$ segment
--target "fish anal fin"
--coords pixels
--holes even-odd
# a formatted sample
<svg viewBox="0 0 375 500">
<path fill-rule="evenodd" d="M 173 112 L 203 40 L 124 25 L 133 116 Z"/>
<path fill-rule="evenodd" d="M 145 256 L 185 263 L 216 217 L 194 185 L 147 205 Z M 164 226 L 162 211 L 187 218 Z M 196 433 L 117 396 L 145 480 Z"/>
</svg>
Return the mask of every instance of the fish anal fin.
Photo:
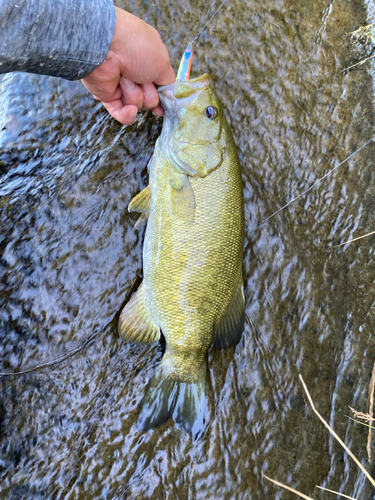
<svg viewBox="0 0 375 500">
<path fill-rule="evenodd" d="M 173 215 L 179 219 L 188 222 L 194 221 L 195 215 L 195 209 L 196 205 L 194 192 L 188 177 L 187 175 L 184 175 L 182 179 L 182 184 L 181 188 L 177 188 L 172 185 L 172 199 Z"/>
<path fill-rule="evenodd" d="M 137 292 L 132 297 L 121 313 L 119 321 L 119 331 L 120 335 L 125 342 L 134 343 L 152 343 L 157 342 L 160 338 L 160 330 L 153 320 L 150 314 L 146 303 L 144 299 L 144 287 L 141 285 Z"/>
<path fill-rule="evenodd" d="M 242 276 L 241 279 L 231 303 L 228 307 L 225 314 L 217 326 L 215 330 L 212 342 L 213 348 L 222 349 L 236 345 L 241 338 L 243 332 L 245 319 L 245 305 Z"/>
<path fill-rule="evenodd" d="M 138 194 L 132 199 L 128 207 L 128 212 L 137 212 L 146 214 L 149 213 L 151 204 L 151 191 L 149 185 Z"/>
<path fill-rule="evenodd" d="M 147 223 L 148 219 L 148 215 L 144 213 L 141 213 L 134 226 L 134 229 L 138 231 L 142 229 Z"/>
</svg>

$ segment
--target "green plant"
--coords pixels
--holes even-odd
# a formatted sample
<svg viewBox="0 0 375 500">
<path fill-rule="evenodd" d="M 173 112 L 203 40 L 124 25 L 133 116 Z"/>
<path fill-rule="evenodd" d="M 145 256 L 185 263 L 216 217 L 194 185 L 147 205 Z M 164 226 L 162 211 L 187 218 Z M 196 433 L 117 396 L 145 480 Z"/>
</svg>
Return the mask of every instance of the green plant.
<svg viewBox="0 0 375 500">
<path fill-rule="evenodd" d="M 359 27 L 356 31 L 351 32 L 346 36 L 350 36 L 350 40 L 352 44 L 359 43 L 366 45 L 371 41 L 375 46 L 375 23 L 371 23 L 371 24 L 364 26 Z M 364 59 L 344 69 L 342 72 L 346 71 L 356 66 L 364 64 L 367 61 L 375 57 L 375 53 Z"/>
<path fill-rule="evenodd" d="M 375 23 L 371 23 L 371 24 L 361 27 L 354 31 L 349 33 L 351 42 L 356 43 L 361 42 L 361 43 L 365 42 L 365 46 L 371 39 L 371 42 L 375 44 Z"/>
</svg>

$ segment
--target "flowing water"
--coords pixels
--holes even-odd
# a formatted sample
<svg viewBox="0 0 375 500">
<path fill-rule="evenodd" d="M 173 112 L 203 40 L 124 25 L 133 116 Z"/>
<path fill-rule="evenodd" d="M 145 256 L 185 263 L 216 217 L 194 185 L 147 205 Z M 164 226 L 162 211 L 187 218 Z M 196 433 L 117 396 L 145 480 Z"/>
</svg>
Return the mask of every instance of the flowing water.
<svg viewBox="0 0 375 500">
<path fill-rule="evenodd" d="M 1 372 L 12 372 L 32 368 L 73 352 L 74 356 L 23 375 L 0 378 L 0 499 L 290 499 L 296 497 L 266 481 L 264 474 L 289 484 L 318 500 L 333 497 L 314 488 L 318 484 L 367 500 L 374 495 L 363 476 L 311 412 L 297 375 L 302 374 L 318 409 L 365 464 L 367 429 L 346 418 L 349 405 L 364 412 L 375 355 L 374 236 L 334 249 L 336 244 L 375 230 L 375 143 L 369 144 L 309 192 L 266 223 L 257 224 L 308 187 L 375 135 L 372 82 L 366 64 L 341 72 L 360 58 L 360 51 L 343 36 L 366 22 L 366 9 L 361 0 L 245 0 L 230 0 L 202 35 L 195 47 L 192 77 L 208 72 L 227 112 L 239 150 L 243 171 L 246 207 L 245 276 L 248 323 L 239 346 L 225 351 L 209 350 L 209 405 L 205 437 L 195 441 L 171 422 L 142 435 L 136 428 L 137 411 L 148 381 L 162 356 L 157 347 L 124 345 L 117 333 L 118 314 L 135 278 L 140 274 L 143 231 L 134 230 L 136 216 L 127 213 L 127 204 L 147 183 L 147 165 L 163 121 L 145 113 L 132 127 L 121 127 L 94 101 L 79 82 L 16 73 L 3 76 L 1 85 L 0 182 L 0 298 Z M 159 28 L 176 69 L 183 50 L 218 4 L 201 0 L 130 1 L 119 4 Z"/>
</svg>

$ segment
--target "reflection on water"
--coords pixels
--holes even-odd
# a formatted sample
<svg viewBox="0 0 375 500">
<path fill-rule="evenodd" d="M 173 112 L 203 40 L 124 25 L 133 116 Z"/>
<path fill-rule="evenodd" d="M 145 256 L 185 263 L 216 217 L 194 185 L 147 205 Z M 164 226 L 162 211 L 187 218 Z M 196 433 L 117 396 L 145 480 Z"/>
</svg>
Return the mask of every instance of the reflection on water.
<svg viewBox="0 0 375 500">
<path fill-rule="evenodd" d="M 329 437 L 306 404 L 297 375 L 302 373 L 319 410 L 364 462 L 367 430 L 347 419 L 348 405 L 364 411 L 375 354 L 374 236 L 334 250 L 333 245 L 375 229 L 374 143 L 370 144 L 303 197 L 262 226 L 258 223 L 289 201 L 375 135 L 372 84 L 365 65 L 343 74 L 341 70 L 357 60 L 359 54 L 342 37 L 366 21 L 363 3 L 340 0 L 333 2 L 231 0 L 200 38 L 192 70 L 194 77 L 208 70 L 224 105 L 239 148 L 245 187 L 247 233 L 244 265 L 249 323 L 237 348 L 209 352 L 210 387 L 207 430 L 204 438 L 195 442 L 171 423 L 141 435 L 136 428 L 137 410 L 146 386 L 162 356 L 155 346 L 127 346 L 118 337 L 115 322 L 129 288 L 140 270 L 142 236 L 134 228 L 135 218 L 126 211 L 130 200 L 147 182 L 146 166 L 162 123 L 147 113 L 133 126 L 125 128 L 108 118 L 100 104 L 94 103 L 80 83 L 23 74 L 5 75 L 1 83 L 0 181 L 0 297 L 1 371 L 15 371 L 43 363 L 94 337 L 85 350 L 57 365 L 22 376 L 1 378 L 0 423 L 0 498 L 162 498 L 289 499 L 293 496 L 264 481 L 262 473 L 288 483 L 317 499 L 326 498 L 314 486 L 320 484 L 363 499 L 371 498 L 370 488 L 336 443 Z M 134 0 L 122 5 L 158 28 L 169 47 L 175 68 L 192 33 L 191 26 L 201 26 L 209 6 L 201 0 L 143 2 Z"/>
</svg>

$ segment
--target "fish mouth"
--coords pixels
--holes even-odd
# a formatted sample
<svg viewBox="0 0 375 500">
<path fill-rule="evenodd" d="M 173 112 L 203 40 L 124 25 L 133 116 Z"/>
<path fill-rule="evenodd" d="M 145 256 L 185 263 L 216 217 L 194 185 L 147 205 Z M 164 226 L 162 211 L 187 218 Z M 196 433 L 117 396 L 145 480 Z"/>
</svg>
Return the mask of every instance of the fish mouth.
<svg viewBox="0 0 375 500">
<path fill-rule="evenodd" d="M 173 103 L 177 104 L 183 100 L 190 97 L 204 89 L 209 85 L 210 81 L 210 76 L 206 73 L 198 77 L 184 81 L 177 81 L 169 85 L 161 86 L 157 89 L 161 103 L 166 110 L 171 107 L 172 102 Z"/>
<path fill-rule="evenodd" d="M 174 91 L 175 83 L 159 87 L 157 89 L 162 106 L 166 109 L 168 105 L 168 101 L 172 101 L 175 99 L 174 96 Z"/>
<path fill-rule="evenodd" d="M 194 79 L 190 79 L 189 80 L 193 57 L 193 46 L 191 41 L 184 52 L 181 59 L 176 78 L 176 82 L 166 86 L 162 86 L 158 88 L 158 91 L 161 103 L 167 112 L 169 106 L 172 100 L 172 107 L 176 105 L 176 99 L 183 99 L 192 95 L 208 86 L 209 82 L 209 75 L 205 74 Z"/>
<path fill-rule="evenodd" d="M 159 86 L 157 89 L 158 93 L 164 94 L 170 90 L 174 90 L 175 86 L 186 88 L 191 87 L 197 90 L 207 87 L 210 82 L 210 76 L 207 73 L 195 78 L 184 81 L 177 81 L 171 84 L 167 85 Z"/>
</svg>

